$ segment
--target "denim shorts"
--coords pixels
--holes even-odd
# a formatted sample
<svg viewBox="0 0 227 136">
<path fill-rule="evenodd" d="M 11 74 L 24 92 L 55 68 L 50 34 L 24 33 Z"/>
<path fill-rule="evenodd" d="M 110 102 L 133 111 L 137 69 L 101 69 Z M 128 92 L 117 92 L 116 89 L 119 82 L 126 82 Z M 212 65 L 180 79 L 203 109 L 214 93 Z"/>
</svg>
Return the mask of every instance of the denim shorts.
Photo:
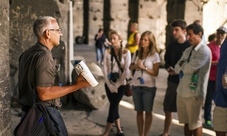
<svg viewBox="0 0 227 136">
<path fill-rule="evenodd" d="M 132 91 L 133 99 L 136 112 L 137 111 L 142 111 L 151 112 L 153 108 L 154 99 L 156 94 L 156 89 L 158 88 L 154 87 L 145 87 L 137 86 L 133 86 Z"/>
</svg>

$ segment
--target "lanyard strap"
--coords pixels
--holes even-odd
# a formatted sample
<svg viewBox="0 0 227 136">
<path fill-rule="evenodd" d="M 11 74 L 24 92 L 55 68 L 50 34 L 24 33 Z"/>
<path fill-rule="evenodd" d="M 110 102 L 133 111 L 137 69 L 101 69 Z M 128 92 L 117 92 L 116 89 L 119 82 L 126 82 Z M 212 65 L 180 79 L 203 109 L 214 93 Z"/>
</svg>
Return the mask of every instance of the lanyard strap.
<svg viewBox="0 0 227 136">
<path fill-rule="evenodd" d="M 143 64 L 145 67 L 145 64 L 146 60 L 150 53 L 148 54 L 147 54 L 146 58 L 144 60 Z M 145 71 L 141 69 L 141 77 L 143 77 L 143 71 Z"/>
<path fill-rule="evenodd" d="M 122 73 L 123 73 L 123 69 L 120 67 L 120 63 L 115 53 L 113 47 L 111 50 L 111 72 L 113 68 L 113 57 L 114 57 L 118 65 L 118 66 Z"/>
<path fill-rule="evenodd" d="M 190 50 L 189 56 L 187 60 L 188 63 L 192 54 L 192 52 L 194 49 L 193 47 L 191 51 Z"/>
<path fill-rule="evenodd" d="M 187 60 L 188 63 L 192 54 L 192 52 L 194 49 L 193 47 L 189 54 L 189 56 Z M 200 69 L 197 70 L 192 73 L 197 74 L 198 74 L 199 70 Z"/>
</svg>

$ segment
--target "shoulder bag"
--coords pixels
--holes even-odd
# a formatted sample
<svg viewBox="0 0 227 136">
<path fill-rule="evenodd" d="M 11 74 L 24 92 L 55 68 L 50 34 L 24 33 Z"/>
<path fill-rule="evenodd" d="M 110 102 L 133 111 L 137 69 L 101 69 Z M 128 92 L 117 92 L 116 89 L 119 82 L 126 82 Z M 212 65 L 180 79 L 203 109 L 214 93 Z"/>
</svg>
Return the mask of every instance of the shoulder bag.
<svg viewBox="0 0 227 136">
<path fill-rule="evenodd" d="M 132 85 L 130 81 L 131 80 L 126 78 L 126 85 L 125 94 L 124 95 L 128 97 L 131 96 L 132 96 Z M 123 74 L 123 70 L 120 66 L 120 64 L 119 60 L 118 60 L 116 55 L 113 49 L 111 49 L 111 55 L 112 53 L 117 63 L 119 68 L 120 68 L 120 69 Z"/>
</svg>

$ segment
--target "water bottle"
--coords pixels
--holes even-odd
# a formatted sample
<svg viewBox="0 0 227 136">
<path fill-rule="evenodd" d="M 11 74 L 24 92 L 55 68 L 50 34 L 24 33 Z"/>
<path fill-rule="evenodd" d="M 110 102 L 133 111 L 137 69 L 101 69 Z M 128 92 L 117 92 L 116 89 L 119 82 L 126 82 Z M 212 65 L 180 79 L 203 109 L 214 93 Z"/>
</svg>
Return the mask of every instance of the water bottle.
<svg viewBox="0 0 227 136">
<path fill-rule="evenodd" d="M 226 65 L 225 73 L 223 75 L 224 78 L 227 83 L 227 67 Z M 223 88 L 227 89 L 227 85 L 223 85 Z"/>
<path fill-rule="evenodd" d="M 190 89 L 194 92 L 196 90 L 198 79 L 198 75 L 195 73 L 194 72 L 191 78 Z"/>
</svg>

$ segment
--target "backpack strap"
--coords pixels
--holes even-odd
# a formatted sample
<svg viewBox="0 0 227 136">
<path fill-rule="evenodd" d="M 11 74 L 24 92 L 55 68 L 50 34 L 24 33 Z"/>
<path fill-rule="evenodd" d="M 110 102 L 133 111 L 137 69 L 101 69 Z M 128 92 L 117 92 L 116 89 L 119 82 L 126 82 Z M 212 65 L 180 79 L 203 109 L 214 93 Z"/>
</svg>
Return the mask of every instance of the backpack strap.
<svg viewBox="0 0 227 136">
<path fill-rule="evenodd" d="M 135 53 L 136 57 L 135 55 L 135 61 L 132 63 L 135 63 L 136 59 L 136 58 L 138 55 L 138 51 L 137 49 Z M 132 69 L 132 76 L 134 76 L 135 72 L 135 68 L 133 71 Z"/>
</svg>

